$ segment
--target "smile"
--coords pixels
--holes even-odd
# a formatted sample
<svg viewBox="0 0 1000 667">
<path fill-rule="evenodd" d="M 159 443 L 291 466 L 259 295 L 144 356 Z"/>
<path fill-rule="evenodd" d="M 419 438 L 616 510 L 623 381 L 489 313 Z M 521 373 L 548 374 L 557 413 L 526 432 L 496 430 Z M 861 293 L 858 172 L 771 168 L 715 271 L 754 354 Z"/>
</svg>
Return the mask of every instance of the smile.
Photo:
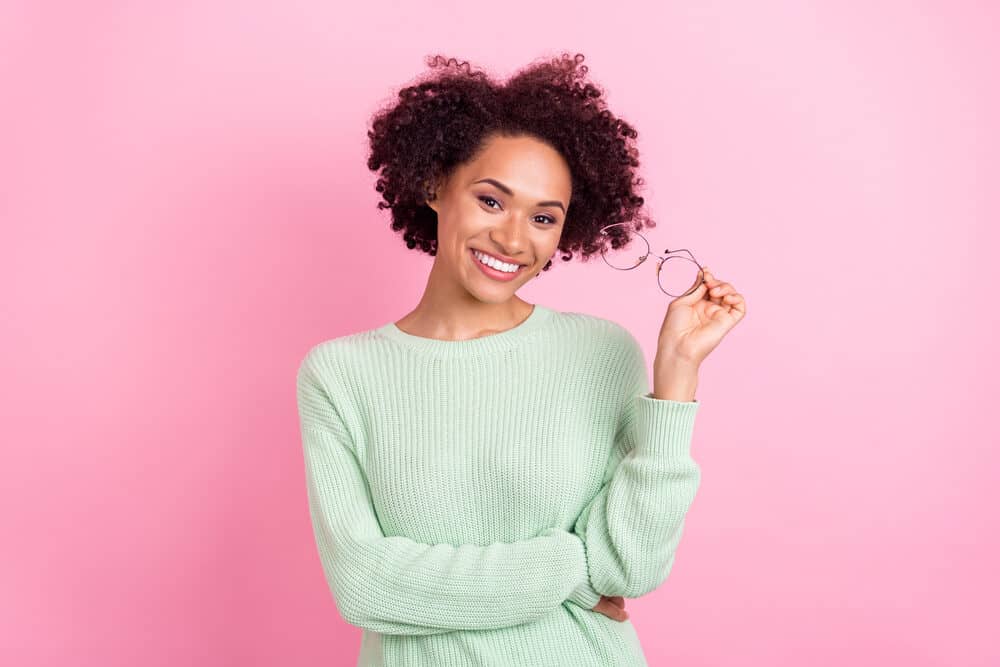
<svg viewBox="0 0 1000 667">
<path fill-rule="evenodd" d="M 487 254 L 477 250 L 470 248 L 470 253 L 475 263 L 485 275 L 495 280 L 504 281 L 510 280 L 517 276 L 525 266 L 521 265 L 514 265 L 503 262 Z"/>
</svg>

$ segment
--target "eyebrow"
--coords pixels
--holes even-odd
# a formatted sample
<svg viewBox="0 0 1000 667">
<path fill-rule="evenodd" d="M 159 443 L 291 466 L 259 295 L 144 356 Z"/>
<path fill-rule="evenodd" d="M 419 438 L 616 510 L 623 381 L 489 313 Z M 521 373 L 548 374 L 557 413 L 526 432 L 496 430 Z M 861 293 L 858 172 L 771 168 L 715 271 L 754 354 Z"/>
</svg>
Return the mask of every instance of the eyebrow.
<svg viewBox="0 0 1000 667">
<path fill-rule="evenodd" d="M 503 183 L 491 178 L 484 178 L 486 179 L 481 179 L 472 183 L 473 184 L 485 182 L 493 185 L 509 196 L 513 196 L 513 191 Z M 565 215 L 565 206 L 559 201 L 543 201 L 536 204 L 539 206 L 550 206 L 559 207 Z"/>
</svg>

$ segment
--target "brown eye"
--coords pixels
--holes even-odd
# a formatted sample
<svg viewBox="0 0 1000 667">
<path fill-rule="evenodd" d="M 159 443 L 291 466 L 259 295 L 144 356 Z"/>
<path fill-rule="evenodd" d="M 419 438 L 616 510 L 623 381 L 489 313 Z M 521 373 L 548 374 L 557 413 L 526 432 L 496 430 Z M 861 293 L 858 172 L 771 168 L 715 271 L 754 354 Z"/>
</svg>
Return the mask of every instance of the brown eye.
<svg viewBox="0 0 1000 667">
<path fill-rule="evenodd" d="M 489 201 L 499 205 L 499 202 L 494 198 L 487 195 L 483 195 L 476 198 L 491 208 Z M 558 222 L 550 216 L 544 215 L 539 215 L 534 217 L 537 222 L 540 217 L 545 224 L 554 225 Z"/>
</svg>

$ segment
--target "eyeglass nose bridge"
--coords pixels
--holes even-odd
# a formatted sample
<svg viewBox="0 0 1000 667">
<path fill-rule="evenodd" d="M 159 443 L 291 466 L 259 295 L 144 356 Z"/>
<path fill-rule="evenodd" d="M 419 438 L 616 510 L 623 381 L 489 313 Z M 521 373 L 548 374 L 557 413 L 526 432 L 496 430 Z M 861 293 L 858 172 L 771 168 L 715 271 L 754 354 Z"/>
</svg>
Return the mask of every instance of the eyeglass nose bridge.
<svg viewBox="0 0 1000 667">
<path fill-rule="evenodd" d="M 633 234 L 641 238 L 647 246 L 647 252 L 637 259 L 633 266 L 626 269 L 617 270 L 631 270 L 642 264 L 652 255 L 658 258 L 656 270 L 657 282 L 659 289 L 669 295 L 677 298 L 686 296 L 694 291 L 701 284 L 705 282 L 703 268 L 695 258 L 692 252 L 685 248 L 671 250 L 668 248 L 663 250 L 664 256 L 657 255 L 651 251 L 648 239 L 640 232 L 633 230 Z M 695 281 L 694 285 L 681 295 L 675 295 L 665 291 L 659 281 L 659 275 L 664 264 L 668 259 L 685 259 L 694 263 L 698 268 L 701 279 Z M 607 229 L 624 223 L 617 223 L 603 227 L 599 232 L 603 235 L 608 236 Z M 601 255 L 605 262 L 617 269 L 607 261 L 603 249 Z M 688 257 L 675 254 L 682 252 L 687 253 Z"/>
</svg>

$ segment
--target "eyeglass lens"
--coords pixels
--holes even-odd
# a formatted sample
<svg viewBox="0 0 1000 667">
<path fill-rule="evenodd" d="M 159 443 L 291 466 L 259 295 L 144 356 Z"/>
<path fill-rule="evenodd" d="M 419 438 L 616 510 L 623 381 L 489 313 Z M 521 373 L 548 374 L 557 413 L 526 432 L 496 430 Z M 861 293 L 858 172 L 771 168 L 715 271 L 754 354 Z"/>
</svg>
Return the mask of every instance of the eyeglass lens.
<svg viewBox="0 0 1000 667">
<path fill-rule="evenodd" d="M 666 294 L 677 297 L 693 292 L 701 282 L 703 276 L 697 263 L 685 255 L 668 255 L 660 264 L 657 273 L 657 279 L 660 289 Z M 604 260 L 609 266 L 618 270 L 631 270 L 643 264 L 648 260 L 659 262 L 658 258 L 654 257 L 645 237 L 635 233 L 627 246 L 614 250 L 607 248 L 601 253 Z"/>
</svg>

